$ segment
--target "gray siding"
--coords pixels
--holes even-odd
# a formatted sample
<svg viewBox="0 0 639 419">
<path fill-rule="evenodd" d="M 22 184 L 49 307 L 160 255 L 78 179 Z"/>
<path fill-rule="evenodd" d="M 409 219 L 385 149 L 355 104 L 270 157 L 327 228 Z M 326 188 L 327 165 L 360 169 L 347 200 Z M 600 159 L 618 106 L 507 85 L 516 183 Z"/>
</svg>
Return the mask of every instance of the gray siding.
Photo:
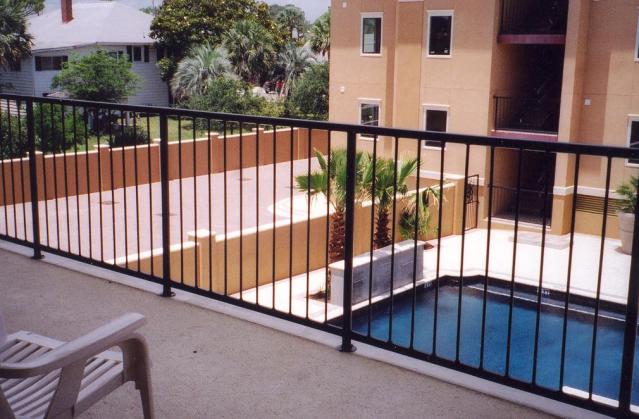
<svg viewBox="0 0 639 419">
<path fill-rule="evenodd" d="M 133 62 L 132 70 L 142 78 L 136 94 L 128 98 L 127 103 L 139 105 L 168 106 L 168 85 L 161 80 L 159 71 L 156 66 L 156 60 L 157 56 L 155 48 L 150 47 L 149 62 Z M 12 82 L 16 87 L 11 93 L 41 96 L 52 92 L 51 83 L 58 71 L 35 71 L 35 60 L 31 57 L 23 61 L 21 72 L 2 72 L 2 82 Z M 85 55 L 95 50 L 95 46 L 51 52 L 34 53 L 39 56 L 58 56 L 65 55 L 69 56 L 73 54 Z M 126 46 L 101 46 L 107 51 L 122 51 L 126 54 Z"/>
<path fill-rule="evenodd" d="M 22 59 L 21 64 L 21 71 L 16 72 L 12 71 L 0 70 L 0 84 L 8 84 L 11 86 L 2 88 L 2 92 L 24 95 L 34 95 L 33 71 L 34 61 L 32 57 Z"/>
</svg>

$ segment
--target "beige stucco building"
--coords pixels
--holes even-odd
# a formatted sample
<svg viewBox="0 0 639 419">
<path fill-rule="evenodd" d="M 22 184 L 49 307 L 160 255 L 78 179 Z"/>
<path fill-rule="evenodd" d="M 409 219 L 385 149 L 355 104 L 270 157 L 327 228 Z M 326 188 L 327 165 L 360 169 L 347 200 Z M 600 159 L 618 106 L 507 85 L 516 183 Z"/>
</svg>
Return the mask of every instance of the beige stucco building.
<svg viewBox="0 0 639 419">
<path fill-rule="evenodd" d="M 486 136 L 639 147 L 639 76 L 638 37 L 639 0 L 333 0 L 331 10 L 332 30 L 330 82 L 330 119 L 335 122 L 374 124 L 390 127 L 443 131 Z M 545 218 L 555 233 L 565 233 L 569 230 L 574 186 L 574 157 L 565 155 L 547 156 L 540 153 L 524 152 L 522 156 L 521 203 L 522 221 L 539 226 Z M 583 157 L 580 163 L 577 209 L 577 231 L 600 233 L 606 172 L 606 159 Z M 512 215 L 518 156 L 517 151 L 496 149 L 493 212 L 497 217 L 507 219 Z M 452 179 L 464 175 L 465 146 L 449 144 L 445 150 L 445 175 Z M 487 185 L 490 162 L 488 148 L 471 147 L 469 175 L 479 175 L 479 185 Z M 436 142 L 422 148 L 422 177 L 434 179 L 439 177 L 441 152 Z M 612 190 L 637 171 L 638 165 L 620 160 L 612 162 L 611 184 Z M 608 235 L 617 236 L 614 200 L 610 208 Z M 400 154 L 416 154 L 414 142 L 400 140 Z M 480 220 L 487 217 L 486 188 L 481 188 Z M 393 140 L 381 139 L 379 149 L 389 154 L 393 148 Z M 543 193 L 547 184 L 552 197 L 543 215 Z M 370 148 L 371 138 L 359 138 L 361 148 Z"/>
</svg>

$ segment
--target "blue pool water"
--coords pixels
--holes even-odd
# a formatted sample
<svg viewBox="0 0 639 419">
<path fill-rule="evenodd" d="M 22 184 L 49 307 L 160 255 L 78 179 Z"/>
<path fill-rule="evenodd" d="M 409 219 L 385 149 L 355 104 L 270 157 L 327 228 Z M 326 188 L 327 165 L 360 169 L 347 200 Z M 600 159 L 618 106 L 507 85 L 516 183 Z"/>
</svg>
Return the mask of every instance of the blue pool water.
<svg viewBox="0 0 639 419">
<path fill-rule="evenodd" d="M 597 332 L 593 386 L 593 394 L 617 400 L 619 393 L 623 338 L 623 316 L 610 312 L 600 311 Z M 587 392 L 589 386 L 591 353 L 594 323 L 593 308 L 571 303 L 568 312 L 564 385 Z M 564 305 L 564 301 L 544 298 L 541 310 L 536 381 L 537 386 L 555 390 L 559 388 Z M 509 377 L 530 384 L 532 378 L 536 315 L 536 294 L 516 292 L 513 312 Z M 508 336 L 509 288 L 491 285 L 487 296 L 484 357 L 484 369 L 502 375 L 506 373 L 506 353 Z M 464 286 L 462 298 L 460 352 L 460 361 L 464 364 L 479 368 L 483 302 L 483 285 Z M 437 338 L 435 353 L 440 358 L 454 360 L 456 349 L 456 331 L 459 287 L 445 284 L 439 290 Z M 433 354 L 433 341 L 435 294 L 434 288 L 428 289 L 422 288 L 417 290 L 414 332 L 414 349 L 427 354 Z M 394 298 L 393 311 L 392 342 L 399 346 L 409 347 L 410 342 L 412 301 L 412 291 Z M 371 321 L 371 336 L 382 341 L 388 341 L 390 305 L 386 302 L 373 307 Z M 368 307 L 353 314 L 353 326 L 356 333 L 364 334 L 368 333 Z M 636 384 L 639 368 L 635 362 L 632 399 L 634 405 L 639 401 L 639 388 Z M 639 351 L 635 350 L 636 360 Z"/>
</svg>

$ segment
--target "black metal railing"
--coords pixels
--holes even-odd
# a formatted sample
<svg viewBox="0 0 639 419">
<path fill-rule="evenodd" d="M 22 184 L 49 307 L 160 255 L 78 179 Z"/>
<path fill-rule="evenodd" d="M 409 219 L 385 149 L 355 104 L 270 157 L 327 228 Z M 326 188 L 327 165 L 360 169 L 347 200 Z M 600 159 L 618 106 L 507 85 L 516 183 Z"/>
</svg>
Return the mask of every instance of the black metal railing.
<svg viewBox="0 0 639 419">
<path fill-rule="evenodd" d="M 494 126 L 496 130 L 502 130 L 517 131 L 533 133 L 552 134 L 556 135 L 558 133 L 559 123 L 560 99 L 541 99 L 494 96 L 495 107 L 494 114 Z"/>
<path fill-rule="evenodd" d="M 568 6 L 568 0 L 502 0 L 501 23 L 500 35 L 561 35 L 566 33 Z"/>
<path fill-rule="evenodd" d="M 568 162 L 565 177 L 577 192 L 582 172 L 601 163 L 606 169 L 602 182 L 605 215 L 611 198 L 611 168 L 639 155 L 636 149 L 497 138 L 320 122 L 0 94 L 0 121 L 1 178 L 0 238 L 32 247 L 36 257 L 51 253 L 162 284 L 164 296 L 183 290 L 340 335 L 343 351 L 353 351 L 352 341 L 363 342 L 529 392 L 613 416 L 631 416 L 639 400 L 635 362 L 639 284 L 639 234 L 634 235 L 634 254 L 621 256 L 605 216 L 586 219 L 591 236 L 579 234 L 576 194 L 561 197 L 565 215 L 563 247 L 542 227 L 535 240 L 520 232 L 528 206 L 540 206 L 545 215 L 553 192 L 547 184 L 543 199 L 528 201 L 522 183 L 522 157 L 527 150 L 546 154 L 545 163 L 560 155 Z M 516 185 L 508 207 L 515 221 L 510 231 L 496 229 L 493 220 L 501 192 L 495 183 L 495 174 L 510 176 Z M 435 140 L 443 143 L 435 159 L 422 143 Z M 479 209 L 482 225 L 468 232 L 466 228 Z M 500 149 L 509 149 L 518 159 L 495 159 Z M 470 166 L 484 169 L 469 183 Z M 371 136 L 374 141 L 358 141 L 360 134 Z M 448 178 L 456 171 L 462 183 Z M 463 211 L 467 201 L 478 206 Z M 628 285 L 609 288 L 610 283 Z"/>
</svg>

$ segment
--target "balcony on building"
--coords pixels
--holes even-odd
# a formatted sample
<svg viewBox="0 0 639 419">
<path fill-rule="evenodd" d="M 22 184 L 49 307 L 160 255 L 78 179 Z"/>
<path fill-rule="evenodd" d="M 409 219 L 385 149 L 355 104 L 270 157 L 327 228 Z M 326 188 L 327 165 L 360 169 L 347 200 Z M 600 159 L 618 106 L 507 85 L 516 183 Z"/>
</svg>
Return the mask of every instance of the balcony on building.
<svg viewBox="0 0 639 419">
<path fill-rule="evenodd" d="M 503 44 L 510 44 L 561 45 L 565 44 L 567 22 L 568 0 L 503 0 L 502 5 L 499 36 L 498 41 Z"/>
</svg>

